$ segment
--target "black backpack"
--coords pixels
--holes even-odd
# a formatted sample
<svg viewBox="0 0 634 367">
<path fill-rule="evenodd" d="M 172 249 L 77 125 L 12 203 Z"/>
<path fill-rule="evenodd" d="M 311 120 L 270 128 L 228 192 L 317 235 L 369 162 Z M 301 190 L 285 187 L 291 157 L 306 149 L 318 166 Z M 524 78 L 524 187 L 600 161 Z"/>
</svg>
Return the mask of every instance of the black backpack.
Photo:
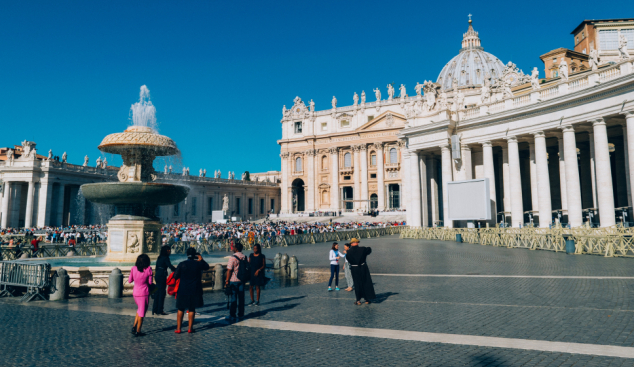
<svg viewBox="0 0 634 367">
<path fill-rule="evenodd" d="M 236 275 L 239 280 L 244 284 L 248 281 L 250 280 L 250 268 L 249 263 L 246 257 L 246 256 L 242 259 L 234 255 L 234 259 L 235 258 L 238 260 L 239 264 L 238 270 Z"/>
</svg>

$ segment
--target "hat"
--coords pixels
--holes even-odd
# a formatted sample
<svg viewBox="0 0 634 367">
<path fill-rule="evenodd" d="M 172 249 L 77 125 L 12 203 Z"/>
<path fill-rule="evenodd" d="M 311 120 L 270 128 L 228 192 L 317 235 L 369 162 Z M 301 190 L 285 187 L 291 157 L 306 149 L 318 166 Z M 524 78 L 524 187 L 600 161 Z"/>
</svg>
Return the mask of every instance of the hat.
<svg viewBox="0 0 634 367">
<path fill-rule="evenodd" d="M 352 238 L 350 241 L 350 243 L 358 243 L 361 242 L 357 239 L 356 238 Z"/>
</svg>

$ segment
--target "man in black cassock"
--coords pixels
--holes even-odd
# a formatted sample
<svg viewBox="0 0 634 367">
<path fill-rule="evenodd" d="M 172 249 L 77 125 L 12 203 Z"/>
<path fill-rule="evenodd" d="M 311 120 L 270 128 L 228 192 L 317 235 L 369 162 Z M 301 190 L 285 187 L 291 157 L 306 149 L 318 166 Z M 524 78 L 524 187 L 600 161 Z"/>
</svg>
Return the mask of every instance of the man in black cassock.
<svg viewBox="0 0 634 367">
<path fill-rule="evenodd" d="M 350 270 L 352 274 L 353 280 L 355 287 L 356 300 L 355 305 L 361 305 L 360 298 L 364 298 L 367 304 L 376 297 L 369 269 L 366 262 L 366 258 L 372 251 L 370 247 L 364 247 L 358 246 L 360 241 L 354 237 L 351 241 L 351 247 L 346 254 L 346 258 L 350 266 Z"/>
</svg>

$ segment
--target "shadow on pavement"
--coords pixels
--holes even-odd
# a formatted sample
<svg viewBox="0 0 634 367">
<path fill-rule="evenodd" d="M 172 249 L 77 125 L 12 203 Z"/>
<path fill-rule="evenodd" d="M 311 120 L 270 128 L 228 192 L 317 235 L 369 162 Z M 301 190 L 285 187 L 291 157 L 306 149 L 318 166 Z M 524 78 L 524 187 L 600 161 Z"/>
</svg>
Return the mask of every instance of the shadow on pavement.
<svg viewBox="0 0 634 367">
<path fill-rule="evenodd" d="M 269 308 L 265 310 L 258 311 L 252 312 L 247 315 L 245 315 L 245 319 L 249 319 L 264 316 L 269 313 L 272 312 L 276 312 L 289 310 L 294 308 L 299 305 L 301 304 L 298 303 L 293 303 L 295 304 L 290 304 L 272 308 Z"/>
<path fill-rule="evenodd" d="M 504 367 L 511 366 L 511 365 L 500 361 L 500 359 L 490 355 L 491 354 L 486 354 L 488 355 L 478 355 L 474 357 L 473 356 L 473 361 L 472 366 L 489 366 Z"/>
<path fill-rule="evenodd" d="M 390 292 L 386 292 L 378 294 L 377 293 L 375 300 L 374 298 L 373 303 L 381 303 L 389 298 L 389 297 L 394 295 L 398 295 L 400 293 Z"/>
</svg>

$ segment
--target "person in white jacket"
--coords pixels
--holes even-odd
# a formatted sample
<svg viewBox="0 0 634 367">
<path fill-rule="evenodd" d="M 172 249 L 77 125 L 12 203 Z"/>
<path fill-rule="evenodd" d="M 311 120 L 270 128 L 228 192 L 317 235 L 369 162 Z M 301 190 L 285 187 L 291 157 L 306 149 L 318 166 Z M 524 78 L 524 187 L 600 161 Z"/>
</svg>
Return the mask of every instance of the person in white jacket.
<svg viewBox="0 0 634 367">
<path fill-rule="evenodd" d="M 334 277 L 335 281 L 335 290 L 338 291 L 340 290 L 338 286 L 339 270 L 339 261 L 340 257 L 338 249 L 338 243 L 334 242 L 330 251 L 329 258 L 330 262 L 330 266 L 331 272 L 328 287 L 328 291 L 332 291 L 331 285 Z"/>
</svg>

